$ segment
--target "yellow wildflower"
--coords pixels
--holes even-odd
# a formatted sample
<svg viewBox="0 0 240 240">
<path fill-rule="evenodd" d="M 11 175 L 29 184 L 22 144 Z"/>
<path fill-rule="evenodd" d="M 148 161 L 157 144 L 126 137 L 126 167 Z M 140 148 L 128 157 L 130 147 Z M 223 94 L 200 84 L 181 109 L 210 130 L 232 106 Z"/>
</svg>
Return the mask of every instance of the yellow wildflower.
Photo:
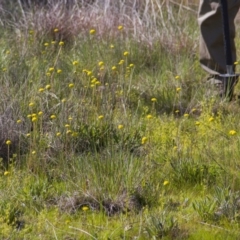
<svg viewBox="0 0 240 240">
<path fill-rule="evenodd" d="M 153 118 L 153 116 L 149 114 L 148 116 L 147 114 L 147 119 L 149 119 Z"/>
<path fill-rule="evenodd" d="M 123 54 L 124 56 L 128 56 L 129 54 L 128 50 L 127 52 L 126 50 Z"/>
<path fill-rule="evenodd" d="M 46 89 L 42 88 L 38 88 L 40 89 L 37 91 L 42 92 Z"/>
<path fill-rule="evenodd" d="M 87 206 L 83 206 L 82 209 L 84 211 L 88 211 L 89 209 L 89 207 Z"/>
<path fill-rule="evenodd" d="M 75 60 L 76 61 L 74 61 L 71 63 L 75 66 L 79 64 L 79 62 Z"/>
<path fill-rule="evenodd" d="M 55 33 L 59 32 L 59 30 L 60 29 L 56 28 L 53 30 Z"/>
<path fill-rule="evenodd" d="M 48 83 L 45 87 L 45 89 L 49 90 L 51 87 L 50 83 L 49 85 Z"/>
<path fill-rule="evenodd" d="M 96 30 L 94 29 L 92 29 L 88 32 L 92 35 L 96 33 Z"/>
<path fill-rule="evenodd" d="M 229 133 L 229 135 L 233 136 L 234 135 L 237 133 L 235 130 L 230 130 Z"/>
<path fill-rule="evenodd" d="M 19 119 L 18 121 L 17 119 L 17 122 L 18 124 L 22 122 L 23 121 Z"/>
<path fill-rule="evenodd" d="M 6 143 L 6 145 L 11 145 L 11 141 L 9 140 L 7 140 Z"/>
<path fill-rule="evenodd" d="M 36 122 L 37 121 L 37 117 L 33 117 L 32 120 L 32 122 Z"/>
<path fill-rule="evenodd" d="M 118 127 L 118 129 L 123 129 L 125 127 L 121 124 L 119 124 Z"/>
<path fill-rule="evenodd" d="M 51 120 L 56 119 L 56 114 L 55 116 L 54 114 L 50 116 L 50 119 L 53 119 Z"/>
<path fill-rule="evenodd" d="M 123 28 L 122 24 L 121 26 L 120 24 L 118 27 L 118 30 L 122 30 Z"/>
<path fill-rule="evenodd" d="M 118 68 L 115 66 L 113 66 L 112 69 L 114 71 Z"/>
<path fill-rule="evenodd" d="M 104 64 L 103 60 L 102 62 L 101 60 L 98 64 L 99 67 L 102 67 Z"/>
<path fill-rule="evenodd" d="M 158 100 L 155 98 L 151 98 L 152 103 L 153 102 L 156 102 Z"/>
<path fill-rule="evenodd" d="M 73 88 L 74 86 L 73 82 L 72 84 L 71 82 L 68 86 L 69 88 Z"/>
<path fill-rule="evenodd" d="M 5 171 L 4 174 L 4 176 L 6 176 L 10 174 L 10 172 L 9 171 Z"/>
<path fill-rule="evenodd" d="M 31 101 L 29 104 L 29 107 L 33 107 L 34 105 L 33 101 L 32 103 Z"/>
<path fill-rule="evenodd" d="M 63 71 L 60 69 L 58 69 L 57 72 L 59 74 Z"/>
<path fill-rule="evenodd" d="M 179 87 L 177 87 L 176 90 L 177 93 L 181 91 L 181 88 Z"/>
<path fill-rule="evenodd" d="M 63 46 L 64 44 L 63 40 L 62 42 L 61 40 L 59 43 L 59 46 Z"/>
<path fill-rule="evenodd" d="M 163 184 L 165 186 L 169 184 L 169 181 L 165 180 Z"/>
<path fill-rule="evenodd" d="M 99 115 L 98 118 L 99 119 L 103 119 L 105 117 L 103 115 Z"/>
<path fill-rule="evenodd" d="M 54 67 L 50 67 L 48 71 L 51 72 L 53 72 L 54 71 Z"/>
<path fill-rule="evenodd" d="M 144 144 L 147 142 L 148 138 L 147 137 L 143 137 L 141 143 Z"/>
</svg>

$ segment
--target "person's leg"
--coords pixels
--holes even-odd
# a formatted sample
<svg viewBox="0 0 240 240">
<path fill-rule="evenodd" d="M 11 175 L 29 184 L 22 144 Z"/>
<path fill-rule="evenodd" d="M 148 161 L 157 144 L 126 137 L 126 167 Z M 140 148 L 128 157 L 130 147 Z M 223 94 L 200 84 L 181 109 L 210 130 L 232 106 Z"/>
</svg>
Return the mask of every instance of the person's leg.
<svg viewBox="0 0 240 240">
<path fill-rule="evenodd" d="M 198 17 L 198 21 L 200 28 L 200 62 L 203 68 L 208 72 L 212 74 L 226 73 L 226 68 L 224 47 L 221 10 L 219 0 L 200 0 L 199 13 Z M 234 20 L 238 11 L 240 7 L 240 0 L 228 0 L 229 16 L 229 21 L 230 25 L 231 37 L 232 51 L 233 61 L 236 61 L 236 50 L 234 42 L 235 35 L 235 31 Z"/>
</svg>

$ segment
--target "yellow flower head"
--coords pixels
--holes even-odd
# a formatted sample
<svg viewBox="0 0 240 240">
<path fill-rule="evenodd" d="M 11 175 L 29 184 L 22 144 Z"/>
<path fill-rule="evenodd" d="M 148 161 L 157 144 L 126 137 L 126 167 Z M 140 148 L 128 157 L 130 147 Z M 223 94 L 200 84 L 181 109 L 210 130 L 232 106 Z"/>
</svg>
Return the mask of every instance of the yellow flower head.
<svg viewBox="0 0 240 240">
<path fill-rule="evenodd" d="M 58 69 L 57 72 L 59 74 L 63 71 L 60 69 Z"/>
<path fill-rule="evenodd" d="M 178 79 L 176 80 L 180 79 L 180 77 L 178 74 L 176 77 L 175 75 L 175 79 Z"/>
<path fill-rule="evenodd" d="M 59 46 L 63 46 L 64 44 L 63 40 L 62 42 L 61 40 L 59 43 Z"/>
<path fill-rule="evenodd" d="M 79 64 L 79 62 L 75 60 L 76 61 L 74 61 L 71 63 L 75 66 Z"/>
<path fill-rule="evenodd" d="M 50 83 L 49 85 L 48 83 L 45 87 L 45 89 L 49 90 L 51 87 Z"/>
<path fill-rule="evenodd" d="M 51 72 L 53 72 L 54 71 L 54 67 L 50 67 L 48 71 Z"/>
<path fill-rule="evenodd" d="M 113 49 L 114 47 L 113 43 L 112 45 L 111 43 L 110 48 Z"/>
<path fill-rule="evenodd" d="M 49 43 L 45 42 L 47 43 L 44 43 L 44 45 L 45 47 L 49 46 Z"/>
<path fill-rule="evenodd" d="M 124 60 L 120 60 L 118 64 L 121 65 L 124 63 Z"/>
<path fill-rule="evenodd" d="M 71 82 L 68 86 L 69 88 L 73 88 L 74 86 L 73 82 L 72 84 Z"/>
<path fill-rule="evenodd" d="M 210 122 L 214 121 L 214 117 L 211 117 L 207 120 Z"/>
<path fill-rule="evenodd" d="M 39 111 L 38 114 L 38 116 L 42 116 L 43 112 L 41 111 Z"/>
<path fill-rule="evenodd" d="M 129 54 L 128 50 L 127 52 L 126 50 L 123 54 L 124 56 L 128 56 Z"/>
<path fill-rule="evenodd" d="M 178 88 L 177 86 L 176 91 L 178 94 L 181 90 L 181 88 L 179 87 Z"/>
<path fill-rule="evenodd" d="M 92 35 L 96 33 L 96 30 L 94 29 L 92 29 L 88 32 Z"/>
<path fill-rule="evenodd" d="M 88 211 L 89 209 L 89 207 L 87 206 L 83 206 L 82 209 L 84 211 Z"/>
<path fill-rule="evenodd" d="M 56 114 L 55 116 L 54 114 L 50 116 L 50 119 L 53 119 L 51 120 L 56 119 Z"/>
<path fill-rule="evenodd" d="M 37 117 L 33 117 L 32 120 L 32 122 L 36 122 L 37 121 Z"/>
<path fill-rule="evenodd" d="M 201 124 L 199 123 L 201 122 L 197 121 L 196 120 L 195 125 L 199 126 Z"/>
<path fill-rule="evenodd" d="M 155 98 L 151 98 L 152 103 L 153 102 L 156 102 L 158 100 Z"/>
<path fill-rule="evenodd" d="M 112 69 L 114 71 L 118 68 L 115 66 L 113 66 Z"/>
<path fill-rule="evenodd" d="M 9 140 L 7 140 L 6 143 L 6 145 L 11 145 L 11 141 Z"/>
<path fill-rule="evenodd" d="M 99 115 L 98 118 L 99 119 L 103 119 L 105 117 L 103 115 Z"/>
<path fill-rule="evenodd" d="M 53 30 L 55 33 L 59 32 L 59 30 L 60 29 L 56 28 Z"/>
<path fill-rule="evenodd" d="M 121 123 L 119 126 L 118 124 L 118 129 L 123 129 L 124 127 Z"/>
<path fill-rule="evenodd" d="M 33 107 L 34 105 L 33 101 L 32 103 L 31 101 L 29 104 L 29 107 Z"/>
<path fill-rule="evenodd" d="M 153 118 L 153 116 L 149 114 L 148 116 L 147 114 L 147 119 L 149 119 Z"/>
<path fill-rule="evenodd" d="M 18 121 L 17 119 L 17 122 L 18 124 L 22 122 L 23 121 L 19 119 Z"/>
<path fill-rule="evenodd" d="M 169 181 L 165 180 L 163 184 L 165 186 L 169 184 Z"/>
<path fill-rule="evenodd" d="M 60 136 L 61 134 L 62 133 L 58 132 L 57 131 L 56 136 Z"/>
<path fill-rule="evenodd" d="M 118 27 L 118 30 L 122 30 L 123 28 L 122 24 L 121 26 L 120 24 Z"/>
<path fill-rule="evenodd" d="M 104 62 L 102 61 L 101 60 L 98 64 L 99 68 L 100 67 L 104 66 Z"/>
<path fill-rule="evenodd" d="M 6 176 L 10 174 L 10 172 L 9 171 L 5 171 L 4 174 L 4 176 Z"/>
<path fill-rule="evenodd" d="M 237 132 L 234 130 L 230 130 L 229 133 L 229 135 L 234 136 L 232 135 L 236 135 Z"/>
<path fill-rule="evenodd" d="M 38 90 L 40 93 L 44 91 L 46 89 L 42 88 L 38 88 L 40 89 Z"/>
<path fill-rule="evenodd" d="M 189 114 L 186 113 L 185 115 L 184 113 L 184 117 L 189 117 Z"/>
<path fill-rule="evenodd" d="M 148 138 L 147 137 L 143 137 L 141 143 L 144 144 L 147 142 Z"/>
</svg>

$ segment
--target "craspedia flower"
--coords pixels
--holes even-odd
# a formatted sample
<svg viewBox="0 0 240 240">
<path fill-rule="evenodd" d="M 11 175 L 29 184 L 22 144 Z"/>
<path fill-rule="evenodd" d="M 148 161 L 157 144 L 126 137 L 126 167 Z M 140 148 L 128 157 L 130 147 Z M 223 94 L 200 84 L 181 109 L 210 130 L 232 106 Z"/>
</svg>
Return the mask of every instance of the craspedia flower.
<svg viewBox="0 0 240 240">
<path fill-rule="evenodd" d="M 9 140 L 7 140 L 6 143 L 6 145 L 11 145 L 11 141 Z"/>
<path fill-rule="evenodd" d="M 120 60 L 118 64 L 121 65 L 124 63 L 124 60 Z"/>
<path fill-rule="evenodd" d="M 179 87 L 178 88 L 177 86 L 176 91 L 178 94 L 181 90 L 181 88 Z"/>
<path fill-rule="evenodd" d="M 23 121 L 20 119 L 18 119 L 17 122 L 19 124 Z"/>
<path fill-rule="evenodd" d="M 101 60 L 98 64 L 99 68 L 100 67 L 104 66 L 104 62 L 102 61 Z"/>
<path fill-rule="evenodd" d="M 126 50 L 123 54 L 124 56 L 128 56 L 129 54 L 128 50 L 127 52 Z"/>
<path fill-rule="evenodd" d="M 88 211 L 89 209 L 89 207 L 87 206 L 83 206 L 82 209 L 82 211 Z"/>
<path fill-rule="evenodd" d="M 4 174 L 4 176 L 6 176 L 10 174 L 10 172 L 9 171 L 5 171 Z"/>
<path fill-rule="evenodd" d="M 207 120 L 210 122 L 214 121 L 214 117 L 211 117 Z"/>
<path fill-rule="evenodd" d="M 55 116 L 54 114 L 50 116 L 50 119 L 53 119 L 51 120 L 56 119 L 56 114 Z"/>
<path fill-rule="evenodd" d="M 33 101 L 32 103 L 31 101 L 29 104 L 29 107 L 33 107 L 34 105 Z"/>
<path fill-rule="evenodd" d="M 237 132 L 234 130 L 230 130 L 229 133 L 229 135 L 234 136 L 232 135 L 236 135 Z"/>
<path fill-rule="evenodd" d="M 189 117 L 189 114 L 185 113 L 184 116 L 185 117 L 187 117 L 185 118 Z"/>
<path fill-rule="evenodd" d="M 118 30 L 122 30 L 123 28 L 122 24 L 121 26 L 120 24 L 118 27 Z"/>
<path fill-rule="evenodd" d="M 235 60 L 234 65 L 238 65 L 239 63 L 240 62 L 236 61 Z"/>
<path fill-rule="evenodd" d="M 44 45 L 45 47 L 49 46 L 49 43 L 45 42 L 47 43 L 44 43 Z"/>
<path fill-rule="evenodd" d="M 59 46 L 63 46 L 64 44 L 63 40 L 62 42 L 61 40 L 59 43 Z"/>
<path fill-rule="evenodd" d="M 41 112 L 40 110 L 38 113 L 38 116 L 42 116 L 43 114 L 42 110 Z"/>
<path fill-rule="evenodd" d="M 125 127 L 121 124 L 119 124 L 118 127 L 119 130 L 124 128 Z"/>
<path fill-rule="evenodd" d="M 147 142 L 148 138 L 147 137 L 143 137 L 141 141 L 142 144 L 145 144 Z"/>
<path fill-rule="evenodd" d="M 110 48 L 113 49 L 114 47 L 113 43 L 112 45 L 111 43 Z"/>
<path fill-rule="evenodd" d="M 152 119 L 153 117 L 150 113 L 148 116 L 147 114 L 147 119 Z"/>
<path fill-rule="evenodd" d="M 103 115 L 99 115 L 98 118 L 99 120 L 100 118 L 100 120 L 104 118 L 104 116 Z"/>
<path fill-rule="evenodd" d="M 114 71 L 118 68 L 115 66 L 113 66 L 112 69 Z"/>
<path fill-rule="evenodd" d="M 201 122 L 197 121 L 196 120 L 195 125 L 199 126 L 201 124 L 199 123 Z"/>
<path fill-rule="evenodd" d="M 79 62 L 75 60 L 76 61 L 74 61 L 71 63 L 75 66 L 79 64 Z"/>
<path fill-rule="evenodd" d="M 73 82 L 72 84 L 71 82 L 68 86 L 69 88 L 73 88 L 74 86 Z"/>
<path fill-rule="evenodd" d="M 60 29 L 56 28 L 53 30 L 55 33 L 59 32 L 59 30 Z"/>
<path fill-rule="evenodd" d="M 56 135 L 57 136 L 59 137 L 61 134 L 60 132 L 57 132 Z"/>
<path fill-rule="evenodd" d="M 96 33 L 96 30 L 94 29 L 92 29 L 88 32 L 92 35 Z"/>
<path fill-rule="evenodd" d="M 37 117 L 32 117 L 32 122 L 36 122 L 37 121 Z"/>
<path fill-rule="evenodd" d="M 48 70 L 49 72 L 53 72 L 54 71 L 54 67 L 50 67 Z"/>
<path fill-rule="evenodd" d="M 175 75 L 175 79 L 178 79 L 176 80 L 180 79 L 180 77 L 178 74 L 176 77 Z"/>
<path fill-rule="evenodd" d="M 48 83 L 45 87 L 45 89 L 49 90 L 50 88 L 51 90 L 51 85 L 49 84 Z"/>
<path fill-rule="evenodd" d="M 60 69 L 58 69 L 57 72 L 59 74 L 63 71 Z"/>
<path fill-rule="evenodd" d="M 35 149 L 33 152 L 32 150 L 32 155 L 35 155 L 36 153 Z"/>
<path fill-rule="evenodd" d="M 153 102 L 156 102 L 158 100 L 155 98 L 151 98 L 152 103 Z"/>
<path fill-rule="evenodd" d="M 45 89 L 43 88 L 39 88 L 39 90 L 37 91 L 41 92 L 39 93 L 44 92 Z"/>
<path fill-rule="evenodd" d="M 169 181 L 165 180 L 163 183 L 164 187 L 165 186 L 169 184 Z"/>
<path fill-rule="evenodd" d="M 134 64 L 130 64 L 129 67 L 132 68 L 134 67 Z"/>
</svg>

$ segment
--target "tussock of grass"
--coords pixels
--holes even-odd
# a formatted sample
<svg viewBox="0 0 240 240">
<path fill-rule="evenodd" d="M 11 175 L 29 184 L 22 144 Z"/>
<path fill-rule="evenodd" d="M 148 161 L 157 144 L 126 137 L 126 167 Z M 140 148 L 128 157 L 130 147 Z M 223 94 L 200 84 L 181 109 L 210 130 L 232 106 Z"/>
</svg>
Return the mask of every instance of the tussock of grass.
<svg viewBox="0 0 240 240">
<path fill-rule="evenodd" d="M 12 3 L 8 1 L 1 1 L 0 40 L 0 82 L 2 91 L 0 102 L 0 155 L 1 161 L 0 192 L 0 239 L 90 239 L 211 239 L 216 236 L 222 239 L 239 237 L 239 125 L 238 100 L 229 103 L 207 96 L 203 80 L 205 74 L 200 68 L 198 61 L 198 34 L 196 18 L 196 1 L 178 3 L 154 1 L 74 1 L 68 5 L 63 1 L 49 0 L 47 4 L 37 4 L 33 1 Z"/>
</svg>

